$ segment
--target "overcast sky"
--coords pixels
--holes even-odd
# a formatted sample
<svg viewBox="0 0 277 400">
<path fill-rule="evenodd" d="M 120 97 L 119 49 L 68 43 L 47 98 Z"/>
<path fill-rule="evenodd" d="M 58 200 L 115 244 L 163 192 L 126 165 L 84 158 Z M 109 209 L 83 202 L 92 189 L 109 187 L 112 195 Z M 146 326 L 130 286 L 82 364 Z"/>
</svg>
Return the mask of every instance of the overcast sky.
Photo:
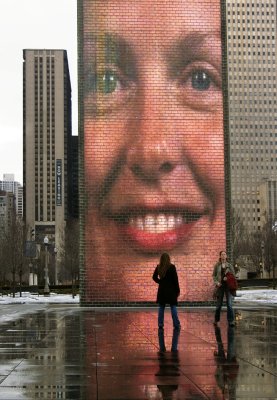
<svg viewBox="0 0 277 400">
<path fill-rule="evenodd" d="M 23 48 L 32 49 L 38 48 L 65 49 L 68 53 L 69 67 L 71 79 L 72 91 L 73 121 L 73 134 L 77 134 L 77 0 L 0 0 L 0 46 L 1 50 L 0 87 L 0 181 L 4 173 L 14 173 L 16 180 L 22 183 L 23 170 L 22 165 L 23 159 L 22 148 L 23 128 L 22 105 L 23 100 L 22 93 L 22 63 L 23 59 L 22 52 Z"/>
</svg>

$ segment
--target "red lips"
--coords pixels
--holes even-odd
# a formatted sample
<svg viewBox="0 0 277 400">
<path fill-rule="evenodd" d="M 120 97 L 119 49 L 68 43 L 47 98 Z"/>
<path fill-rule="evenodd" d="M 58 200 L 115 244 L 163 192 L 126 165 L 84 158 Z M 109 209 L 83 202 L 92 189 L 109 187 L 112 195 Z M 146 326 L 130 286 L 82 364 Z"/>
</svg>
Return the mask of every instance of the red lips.
<svg viewBox="0 0 277 400">
<path fill-rule="evenodd" d="M 185 223 L 176 229 L 160 233 L 152 233 L 141 230 L 129 225 L 122 225 L 118 227 L 120 233 L 124 236 L 125 240 L 128 240 L 135 249 L 140 250 L 146 252 L 151 252 L 170 251 L 181 243 L 188 239 L 196 221 L 189 223 Z"/>
<path fill-rule="evenodd" d="M 152 252 L 169 251 L 190 238 L 192 231 L 199 220 L 204 216 L 209 215 L 209 210 L 203 207 L 195 208 L 190 207 L 186 208 L 174 207 L 160 207 L 156 208 L 142 207 L 119 209 L 117 213 L 109 214 L 108 218 L 113 220 L 117 230 L 124 241 L 128 243 L 136 250 L 144 252 Z"/>
</svg>

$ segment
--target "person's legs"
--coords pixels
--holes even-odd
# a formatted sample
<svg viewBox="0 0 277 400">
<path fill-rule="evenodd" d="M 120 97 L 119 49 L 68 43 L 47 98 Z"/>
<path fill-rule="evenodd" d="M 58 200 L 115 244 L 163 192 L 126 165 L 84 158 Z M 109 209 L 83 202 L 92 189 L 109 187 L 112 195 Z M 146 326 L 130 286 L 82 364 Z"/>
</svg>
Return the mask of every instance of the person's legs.
<svg viewBox="0 0 277 400">
<path fill-rule="evenodd" d="M 159 346 L 159 351 L 161 352 L 165 352 L 166 350 L 164 338 L 164 330 L 160 328 L 158 330 Z"/>
<path fill-rule="evenodd" d="M 233 301 L 233 297 L 229 290 L 227 289 L 226 288 L 226 293 L 227 311 L 227 319 L 230 325 L 231 324 L 234 322 L 234 312 L 232 307 Z"/>
<path fill-rule="evenodd" d="M 158 326 L 159 328 L 163 328 L 164 324 L 164 315 L 165 305 L 159 304 L 158 319 Z"/>
<path fill-rule="evenodd" d="M 218 294 L 217 298 L 215 314 L 215 318 L 214 322 L 216 323 L 220 321 L 220 315 L 223 302 L 224 292 L 223 288 L 221 287 L 219 287 L 218 290 Z"/>
<path fill-rule="evenodd" d="M 228 339 L 227 356 L 227 360 L 232 362 L 233 361 L 236 359 L 235 345 L 234 338 L 234 327 L 230 327 L 229 325 L 228 330 Z"/>
<path fill-rule="evenodd" d="M 180 328 L 180 322 L 178 317 L 177 306 L 175 305 L 170 305 L 171 310 L 171 314 L 173 322 L 174 329 L 175 328 Z"/>
<path fill-rule="evenodd" d="M 180 329 L 176 328 L 174 328 L 173 331 L 172 341 L 171 350 L 173 352 L 177 352 L 178 350 L 178 341 L 180 333 Z"/>
<path fill-rule="evenodd" d="M 217 343 L 218 349 L 217 353 L 215 353 L 215 355 L 223 359 L 225 358 L 225 355 L 224 348 L 221 336 L 221 331 L 219 327 L 215 327 L 215 335 Z"/>
</svg>

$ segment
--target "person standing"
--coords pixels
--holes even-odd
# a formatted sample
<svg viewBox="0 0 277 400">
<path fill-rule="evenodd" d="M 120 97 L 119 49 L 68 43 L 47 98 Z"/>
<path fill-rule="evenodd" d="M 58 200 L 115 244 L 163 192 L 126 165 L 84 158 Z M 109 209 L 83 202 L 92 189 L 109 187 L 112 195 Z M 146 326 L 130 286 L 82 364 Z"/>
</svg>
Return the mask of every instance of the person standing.
<svg viewBox="0 0 277 400">
<path fill-rule="evenodd" d="M 159 305 L 158 320 L 158 324 L 159 328 L 163 328 L 164 324 L 164 312 L 166 304 L 169 304 L 171 309 L 171 314 L 174 328 L 180 329 L 180 322 L 178 317 L 177 306 L 177 299 L 180 294 L 180 290 L 177 272 L 175 266 L 171 264 L 170 257 L 167 253 L 163 253 L 160 258 L 160 262 L 157 266 L 153 274 L 153 280 L 159 284 L 157 295 L 157 302 Z"/>
<path fill-rule="evenodd" d="M 214 325 L 217 326 L 220 320 L 220 316 L 221 310 L 223 304 L 224 294 L 225 294 L 227 306 L 227 319 L 230 326 L 234 326 L 234 312 L 232 307 L 233 297 L 229 288 L 227 284 L 227 274 L 229 273 L 235 276 L 235 271 L 233 267 L 227 260 L 227 255 L 225 251 L 220 251 L 219 256 L 219 261 L 215 265 L 213 271 L 213 280 L 217 287 L 217 300 L 216 305 Z"/>
</svg>

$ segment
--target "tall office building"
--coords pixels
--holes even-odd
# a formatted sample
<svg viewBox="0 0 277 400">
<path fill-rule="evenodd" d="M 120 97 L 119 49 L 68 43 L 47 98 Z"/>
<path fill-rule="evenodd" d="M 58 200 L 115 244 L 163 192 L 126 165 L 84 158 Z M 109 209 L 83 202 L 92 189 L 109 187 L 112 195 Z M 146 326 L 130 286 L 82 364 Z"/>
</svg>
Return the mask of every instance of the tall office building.
<svg viewBox="0 0 277 400">
<path fill-rule="evenodd" d="M 271 183 L 277 180 L 277 121 L 276 72 L 276 0 L 227 0 L 227 43 L 228 65 L 229 117 L 230 144 L 231 154 L 231 172 L 232 204 L 234 208 L 240 215 L 245 226 L 252 232 L 261 229 L 265 219 L 265 213 L 272 220 L 277 218 L 277 192 L 264 195 L 264 190 L 276 190 L 276 184 Z M 271 199 L 271 203 L 263 201 L 263 205 L 261 208 L 261 197 Z M 267 185 L 262 184 L 266 182 L 272 182 Z"/>
<path fill-rule="evenodd" d="M 15 195 L 11 192 L 7 192 L 0 190 L 0 238 L 4 233 L 4 232 L 11 224 L 15 209 Z"/>
<path fill-rule="evenodd" d="M 258 191 L 259 191 L 259 195 L 261 214 L 261 221 L 262 225 L 266 223 L 268 218 L 272 223 L 272 226 L 276 220 L 276 215 L 277 193 L 277 182 L 276 180 L 270 181 L 272 180 L 267 180 L 260 184 Z"/>
<path fill-rule="evenodd" d="M 0 180 L 0 190 L 7 192 L 12 193 L 15 195 L 15 199 L 16 213 L 18 216 L 23 217 L 23 189 L 22 185 L 18 182 L 14 180 L 14 174 L 3 174 L 3 180 Z"/>
<path fill-rule="evenodd" d="M 69 152 L 70 162 L 68 166 L 68 213 L 71 218 L 79 218 L 79 164 L 78 160 L 79 140 L 78 136 L 72 136 L 70 142 L 69 148 Z"/>
<path fill-rule="evenodd" d="M 24 220 L 31 229 L 35 229 L 37 242 L 43 243 L 43 239 L 47 235 L 52 245 L 59 249 L 63 237 L 65 222 L 67 218 L 68 190 L 68 148 L 71 137 L 71 88 L 67 54 L 65 50 L 37 50 L 29 49 L 23 51 L 23 120 L 24 124 L 23 133 L 24 137 L 23 144 L 23 172 L 24 204 Z"/>
<path fill-rule="evenodd" d="M 3 173 L 3 180 L 0 181 L 0 190 L 4 190 L 5 191 L 14 193 L 15 191 L 15 187 L 21 184 L 19 184 L 19 183 L 14 180 L 14 174 L 9 174 L 5 173 L 4 175 Z"/>
<path fill-rule="evenodd" d="M 16 210 L 17 215 L 23 218 L 23 186 L 19 185 L 18 187 L 17 185 L 15 192 Z"/>
</svg>

